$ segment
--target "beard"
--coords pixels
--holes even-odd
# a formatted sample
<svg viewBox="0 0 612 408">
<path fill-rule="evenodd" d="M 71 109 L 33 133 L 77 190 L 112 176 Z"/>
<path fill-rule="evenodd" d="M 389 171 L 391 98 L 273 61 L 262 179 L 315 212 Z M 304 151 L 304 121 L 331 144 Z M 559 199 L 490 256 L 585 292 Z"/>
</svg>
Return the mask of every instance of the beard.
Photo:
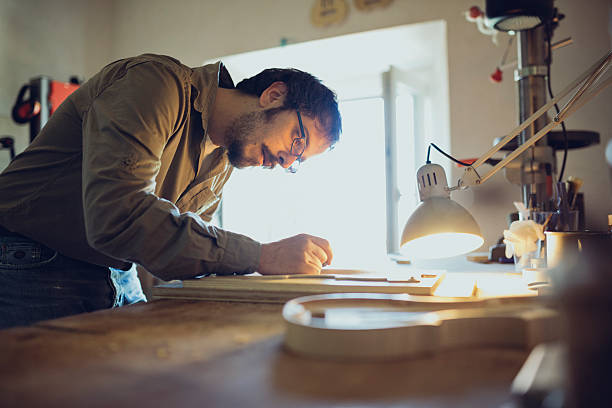
<svg viewBox="0 0 612 408">
<path fill-rule="evenodd" d="M 263 111 L 256 111 L 243 114 L 234 120 L 225 133 L 225 140 L 228 145 L 227 149 L 229 161 L 231 165 L 237 168 L 241 168 L 260 165 L 260 157 L 247 157 L 246 152 L 247 146 L 262 143 L 262 151 L 268 159 L 273 161 L 269 167 L 275 167 L 274 156 L 266 145 L 255 134 L 254 130 L 266 123 L 268 123 L 279 113 L 286 108 L 273 108 Z"/>
<path fill-rule="evenodd" d="M 242 115 L 235 119 L 228 128 L 225 134 L 225 140 L 228 141 L 228 158 L 231 165 L 237 168 L 242 168 L 250 166 L 255 166 L 259 164 L 259 158 L 250 158 L 246 156 L 246 147 L 249 145 L 254 145 L 259 141 L 254 133 L 255 128 L 265 121 L 265 114 L 262 112 L 250 112 Z"/>
</svg>

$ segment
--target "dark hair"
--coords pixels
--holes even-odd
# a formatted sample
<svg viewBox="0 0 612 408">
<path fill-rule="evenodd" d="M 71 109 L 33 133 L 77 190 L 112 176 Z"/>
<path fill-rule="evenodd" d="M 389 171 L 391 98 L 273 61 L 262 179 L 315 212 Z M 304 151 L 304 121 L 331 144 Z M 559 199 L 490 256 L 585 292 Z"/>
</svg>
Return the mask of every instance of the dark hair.
<svg viewBox="0 0 612 408">
<path fill-rule="evenodd" d="M 337 142 L 342 129 L 341 118 L 335 93 L 321 83 L 319 79 L 308 73 L 295 69 L 289 69 L 272 68 L 267 69 L 252 77 L 242 80 L 236 85 L 236 89 L 250 95 L 258 96 L 273 83 L 279 81 L 285 83 L 287 87 L 287 92 L 282 110 L 293 109 L 299 109 L 301 113 L 316 119 L 321 123 L 332 145 Z"/>
</svg>

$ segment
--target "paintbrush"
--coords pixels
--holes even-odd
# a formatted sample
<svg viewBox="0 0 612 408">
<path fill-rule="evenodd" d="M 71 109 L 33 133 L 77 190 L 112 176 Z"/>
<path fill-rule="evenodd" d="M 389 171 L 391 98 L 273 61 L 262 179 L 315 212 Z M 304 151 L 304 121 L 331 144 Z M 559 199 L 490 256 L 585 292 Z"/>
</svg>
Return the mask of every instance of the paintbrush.
<svg viewBox="0 0 612 408">
<path fill-rule="evenodd" d="M 568 193 L 570 200 L 570 210 L 573 210 L 575 205 L 579 189 L 580 189 L 583 184 L 583 180 L 579 178 L 573 176 L 569 176 L 567 180 L 568 184 L 569 184 Z"/>
<path fill-rule="evenodd" d="M 551 219 L 554 214 L 552 211 L 547 217 L 542 227 L 543 231 L 546 231 L 547 224 L 549 223 Z"/>
</svg>

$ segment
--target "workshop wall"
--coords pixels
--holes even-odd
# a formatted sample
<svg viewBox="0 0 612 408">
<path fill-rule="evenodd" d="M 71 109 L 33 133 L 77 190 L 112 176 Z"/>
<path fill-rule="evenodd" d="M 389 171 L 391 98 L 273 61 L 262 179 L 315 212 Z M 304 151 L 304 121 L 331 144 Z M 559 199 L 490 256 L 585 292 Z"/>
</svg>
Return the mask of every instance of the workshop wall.
<svg viewBox="0 0 612 408">
<path fill-rule="evenodd" d="M 294 43 L 381 28 L 439 19 L 447 21 L 449 65 L 451 136 L 452 153 L 458 157 L 475 157 L 487 150 L 493 139 L 512 129 L 517 121 L 515 89 L 511 70 L 506 70 L 503 83 L 493 84 L 487 79 L 502 57 L 505 41 L 496 46 L 471 23 L 466 21 L 463 14 L 472 5 L 484 6 L 484 0 L 395 0 L 385 8 L 368 12 L 360 11 L 348 0 L 349 12 L 343 23 L 323 28 L 312 26 L 310 12 L 315 0 L 179 0 L 172 2 L 165 0 L 92 0 L 88 1 L 62 0 L 55 2 L 7 0 L 0 4 L 0 132 L 12 127 L 7 125 L 10 108 L 19 86 L 31 77 L 44 73 L 63 80 L 74 74 L 88 78 L 110 60 L 146 52 L 169 54 L 192 66 L 214 57 L 279 46 L 283 41 Z M 555 5 L 567 16 L 555 33 L 556 40 L 572 35 L 575 44 L 555 52 L 552 73 L 553 88 L 559 91 L 611 47 L 611 13 L 609 0 L 589 0 L 587 4 L 569 0 L 558 0 Z M 609 174 L 604 159 L 604 147 L 612 133 L 609 108 L 612 104 L 612 90 L 608 89 L 566 122 L 569 129 L 587 129 L 600 132 L 602 144 L 570 153 L 566 173 L 583 179 L 588 214 L 587 225 L 595 229 L 605 229 L 607 213 L 612 213 L 612 180 L 606 179 Z M 453 197 L 473 211 L 483 229 L 486 247 L 495 242 L 506 225 L 505 216 L 513 210 L 512 201 L 520 198 L 519 186 L 510 186 L 501 172 L 480 188 L 455 193 Z M 454 183 L 461 172 L 455 171 L 449 182 Z M 19 128 L 24 136 L 28 129 Z M 4 166 L 0 155 L 0 170 Z"/>
<path fill-rule="evenodd" d="M 40 0 L 2 0 L 0 4 L 0 135 L 9 135 L 15 138 L 17 152 L 23 151 L 29 142 L 29 125 L 16 125 L 11 118 L 11 110 L 21 86 L 29 82 L 30 78 L 46 75 L 55 80 L 67 82 L 74 75 L 85 79 L 91 72 L 86 70 L 86 66 L 100 66 L 109 60 L 111 47 L 110 41 L 112 2 L 104 0 L 56 0 L 52 1 Z M 8 150 L 0 150 L 0 171 L 5 168 L 9 160 Z"/>
<path fill-rule="evenodd" d="M 484 0 L 395 0 L 387 8 L 366 12 L 358 11 L 351 0 L 346 0 L 350 12 L 342 23 L 324 28 L 316 27 L 310 22 L 310 11 L 316 0 L 260 0 L 256 1 L 198 0 L 184 0 L 172 3 L 162 0 L 124 0 L 117 3 L 116 18 L 113 24 L 115 39 L 112 50 L 113 58 L 148 52 L 168 53 L 193 66 L 214 57 L 279 46 L 283 38 L 290 43 L 300 42 L 392 26 L 441 19 L 447 21 L 449 64 L 451 139 L 452 153 L 458 157 L 475 157 L 489 149 L 494 138 L 508 132 L 517 124 L 516 93 L 512 70 L 507 70 L 502 84 L 494 84 L 487 80 L 503 56 L 505 36 L 500 36 L 500 46 L 495 46 L 489 37 L 479 33 L 475 25 L 466 21 L 463 12 L 474 4 L 484 8 Z M 556 41 L 572 35 L 574 44 L 555 53 L 552 71 L 553 89 L 560 90 L 611 48 L 610 19 L 610 2 L 606 0 L 591 0 L 584 2 L 557 0 L 556 5 L 566 16 L 555 33 Z M 612 88 L 608 90 L 567 121 L 568 129 L 588 129 L 600 132 L 602 144 L 570 153 L 565 174 L 577 176 L 585 180 L 584 188 L 587 208 L 587 226 L 596 229 L 605 229 L 607 225 L 606 215 L 612 212 L 612 185 L 604 158 L 604 148 L 612 133 L 612 122 L 609 118 L 609 108 L 612 104 Z M 495 243 L 506 226 L 506 215 L 515 210 L 511 201 L 520 200 L 520 187 L 509 184 L 501 171 L 484 185 L 467 191 L 454 193 L 454 198 L 472 210 L 483 229 L 486 247 Z M 457 170 L 449 182 L 454 183 L 461 173 Z M 400 53 L 402 44 L 397 44 Z"/>
</svg>

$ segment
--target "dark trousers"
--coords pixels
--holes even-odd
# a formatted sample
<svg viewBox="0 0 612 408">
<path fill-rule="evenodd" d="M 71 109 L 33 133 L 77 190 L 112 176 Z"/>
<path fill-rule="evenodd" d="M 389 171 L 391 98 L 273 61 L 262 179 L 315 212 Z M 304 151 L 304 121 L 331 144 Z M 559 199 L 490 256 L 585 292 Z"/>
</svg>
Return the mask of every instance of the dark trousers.
<svg viewBox="0 0 612 408">
<path fill-rule="evenodd" d="M 55 318 L 112 307 L 116 304 L 117 291 L 112 281 L 110 268 L 87 263 L 64 256 L 28 238 L 0 229 L 0 328 L 31 324 L 38 321 Z"/>
</svg>

